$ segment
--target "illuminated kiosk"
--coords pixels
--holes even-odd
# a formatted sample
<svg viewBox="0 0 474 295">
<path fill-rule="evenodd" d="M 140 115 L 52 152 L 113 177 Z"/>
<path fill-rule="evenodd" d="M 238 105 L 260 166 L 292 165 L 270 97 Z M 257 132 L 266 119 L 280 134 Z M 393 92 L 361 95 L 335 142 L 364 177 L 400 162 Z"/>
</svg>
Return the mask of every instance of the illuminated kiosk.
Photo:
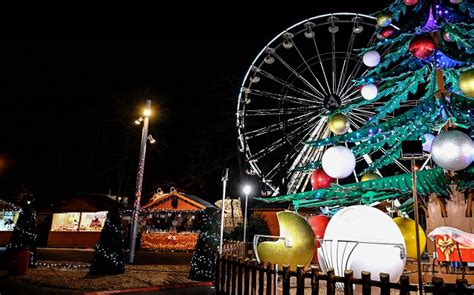
<svg viewBox="0 0 474 295">
<path fill-rule="evenodd" d="M 0 246 L 6 245 L 9 241 L 15 225 L 19 216 L 20 208 L 12 203 L 8 202 L 4 200 L 0 199 Z"/>
<path fill-rule="evenodd" d="M 47 246 L 52 247 L 89 248 L 93 248 L 99 238 L 102 229 L 104 225 L 108 210 L 120 205 L 107 195 L 95 194 L 78 194 L 62 202 L 57 206 L 51 210 L 52 215 L 51 228 L 49 232 Z"/>
<path fill-rule="evenodd" d="M 206 208 L 215 206 L 195 196 L 179 192 L 172 188 L 170 193 L 164 193 L 159 189 L 147 205 L 143 206 L 141 210 L 144 215 L 144 226 L 141 231 L 140 245 L 141 249 L 162 251 L 191 251 L 195 249 L 196 243 L 199 235 L 198 226 L 199 221 Z"/>
</svg>

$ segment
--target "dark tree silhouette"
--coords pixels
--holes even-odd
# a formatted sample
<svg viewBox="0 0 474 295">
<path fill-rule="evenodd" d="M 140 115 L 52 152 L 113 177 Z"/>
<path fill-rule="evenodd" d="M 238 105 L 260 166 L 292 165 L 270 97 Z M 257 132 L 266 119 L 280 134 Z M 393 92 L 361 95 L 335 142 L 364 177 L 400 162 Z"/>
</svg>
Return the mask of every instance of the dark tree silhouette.
<svg viewBox="0 0 474 295">
<path fill-rule="evenodd" d="M 119 208 L 114 208 L 108 212 L 106 221 L 101 233 L 99 241 L 95 246 L 95 253 L 90 270 L 90 274 L 95 275 L 111 275 L 124 273 L 125 269 L 125 259 L 122 248 L 123 244 L 123 231 L 121 225 L 121 218 Z"/>
<path fill-rule="evenodd" d="M 219 224 L 217 216 L 218 208 L 206 208 L 200 219 L 199 228 L 200 232 L 195 251 L 192 258 L 189 278 L 193 280 L 204 281 L 214 281 L 216 261 L 219 243 Z"/>
<path fill-rule="evenodd" d="M 258 234 L 265 235 L 269 235 L 270 231 L 267 223 L 265 219 L 259 214 L 253 214 L 248 221 L 247 226 L 247 233 L 246 238 L 247 242 L 252 242 L 254 235 Z M 230 234 L 229 234 L 228 238 L 232 240 L 241 241 L 243 238 L 243 223 L 239 223 L 237 227 L 236 226 Z"/>
</svg>

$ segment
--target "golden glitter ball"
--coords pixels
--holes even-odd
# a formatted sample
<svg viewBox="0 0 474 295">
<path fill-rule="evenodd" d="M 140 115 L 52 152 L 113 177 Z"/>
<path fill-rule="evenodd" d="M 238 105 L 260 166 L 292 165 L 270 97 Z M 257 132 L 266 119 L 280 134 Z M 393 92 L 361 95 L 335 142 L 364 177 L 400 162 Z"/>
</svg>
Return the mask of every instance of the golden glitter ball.
<svg viewBox="0 0 474 295">
<path fill-rule="evenodd" d="M 417 258 L 416 243 L 416 233 L 415 229 L 416 225 L 415 221 L 409 218 L 399 217 L 393 219 L 399 228 L 404 238 L 408 257 L 416 259 Z M 424 231 L 420 225 L 418 225 L 419 238 L 420 244 L 420 255 L 423 253 L 426 245 L 426 236 Z"/>
<path fill-rule="evenodd" d="M 376 21 L 378 26 L 382 27 L 386 27 L 390 25 L 392 21 L 392 17 L 391 14 L 385 13 L 378 16 L 377 15 Z"/>
<path fill-rule="evenodd" d="M 366 181 L 377 179 L 381 178 L 380 175 L 379 175 L 375 173 L 369 172 L 367 173 L 366 173 L 362 176 L 361 181 L 361 182 Z"/>
<path fill-rule="evenodd" d="M 348 118 L 344 115 L 340 113 L 336 113 L 330 117 L 328 121 L 328 125 L 330 129 L 334 134 L 339 135 L 346 133 L 349 129 L 350 127 Z"/>
<path fill-rule="evenodd" d="M 465 94 L 467 97 L 474 98 L 474 69 L 470 69 L 462 74 L 459 79 L 459 87 L 463 94 Z"/>
<path fill-rule="evenodd" d="M 294 212 L 286 211 L 277 212 L 277 216 L 280 230 L 280 236 L 284 237 L 286 240 L 280 239 L 277 241 L 266 241 L 259 244 L 257 248 L 257 252 L 260 260 L 266 263 L 278 264 L 280 268 L 284 264 L 290 265 L 290 269 L 294 271 L 298 265 L 307 266 L 311 261 L 315 252 L 315 235 L 310 225 L 306 219 Z"/>
</svg>

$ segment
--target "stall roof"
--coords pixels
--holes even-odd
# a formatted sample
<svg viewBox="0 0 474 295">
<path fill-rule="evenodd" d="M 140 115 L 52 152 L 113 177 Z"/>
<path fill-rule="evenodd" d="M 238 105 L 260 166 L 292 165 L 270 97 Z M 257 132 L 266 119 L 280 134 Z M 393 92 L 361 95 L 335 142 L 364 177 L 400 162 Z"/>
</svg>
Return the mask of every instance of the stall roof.
<svg viewBox="0 0 474 295">
<path fill-rule="evenodd" d="M 208 207 L 216 208 L 216 206 L 196 196 L 185 193 L 178 192 L 173 190 L 172 192 L 165 194 L 160 195 L 156 194 L 154 196 L 150 202 L 141 208 L 144 209 L 153 210 L 153 208 L 165 202 L 174 196 L 192 205 L 197 208 L 197 210 L 201 209 L 210 208 Z"/>
<path fill-rule="evenodd" d="M 120 206 L 120 204 L 113 200 L 110 195 L 105 194 L 93 193 L 78 193 L 64 198 L 57 203 L 49 206 L 48 207 L 38 208 L 38 211 L 42 213 L 53 213 L 76 212 L 89 212 L 108 211 L 113 208 L 116 208 Z"/>
</svg>

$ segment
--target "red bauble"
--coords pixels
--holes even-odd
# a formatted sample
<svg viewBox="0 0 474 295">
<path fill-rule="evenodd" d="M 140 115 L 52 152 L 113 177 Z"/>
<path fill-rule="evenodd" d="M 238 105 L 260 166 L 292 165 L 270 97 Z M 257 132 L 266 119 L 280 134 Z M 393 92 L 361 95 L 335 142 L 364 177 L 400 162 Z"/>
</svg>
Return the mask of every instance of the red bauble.
<svg viewBox="0 0 474 295">
<path fill-rule="evenodd" d="M 404 4 L 406 4 L 408 6 L 416 5 L 418 2 L 418 0 L 403 0 Z"/>
<path fill-rule="evenodd" d="M 393 27 L 389 26 L 381 29 L 377 37 L 380 39 L 385 39 L 390 37 L 395 31 L 395 29 Z"/>
<path fill-rule="evenodd" d="M 335 179 L 329 176 L 325 173 L 323 169 L 319 168 L 321 169 L 317 169 L 312 172 L 310 181 L 313 189 L 318 189 L 329 188 L 331 183 L 335 182 Z"/>
<path fill-rule="evenodd" d="M 326 228 L 330 220 L 330 218 L 324 215 L 316 215 L 318 216 L 313 216 L 308 219 L 308 222 L 313 230 L 314 233 L 316 238 L 315 243 L 315 245 L 316 249 L 320 247 L 320 243 L 317 239 L 323 239 Z M 317 263 L 318 261 L 317 251 L 316 251 L 312 261 L 313 263 Z"/>
<path fill-rule="evenodd" d="M 413 38 L 409 47 L 409 51 L 416 57 L 421 59 L 425 59 L 431 55 L 435 52 L 435 44 L 433 40 L 430 36 L 422 35 L 420 35 Z"/>
</svg>

